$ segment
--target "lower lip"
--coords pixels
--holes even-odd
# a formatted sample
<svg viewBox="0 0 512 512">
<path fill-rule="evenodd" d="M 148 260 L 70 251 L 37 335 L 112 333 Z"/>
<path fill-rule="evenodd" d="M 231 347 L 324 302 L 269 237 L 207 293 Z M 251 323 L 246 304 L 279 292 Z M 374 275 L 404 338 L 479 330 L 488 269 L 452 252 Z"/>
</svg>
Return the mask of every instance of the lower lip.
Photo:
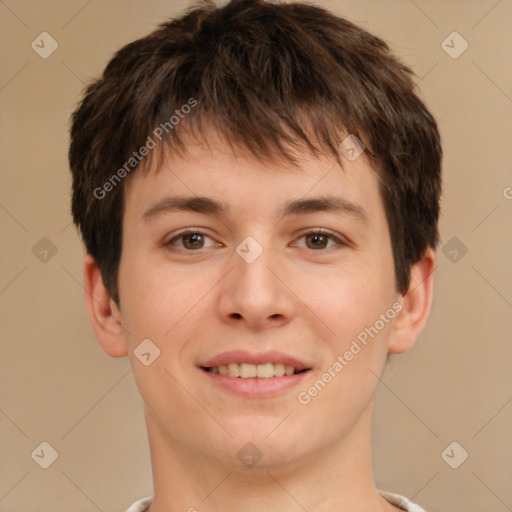
<svg viewBox="0 0 512 512">
<path fill-rule="evenodd" d="M 251 378 L 247 379 L 216 374 L 200 369 L 201 372 L 211 379 L 212 383 L 228 391 L 242 396 L 255 398 L 271 396 L 295 386 L 303 380 L 310 372 L 310 370 L 299 373 L 294 375 L 264 379 Z"/>
</svg>

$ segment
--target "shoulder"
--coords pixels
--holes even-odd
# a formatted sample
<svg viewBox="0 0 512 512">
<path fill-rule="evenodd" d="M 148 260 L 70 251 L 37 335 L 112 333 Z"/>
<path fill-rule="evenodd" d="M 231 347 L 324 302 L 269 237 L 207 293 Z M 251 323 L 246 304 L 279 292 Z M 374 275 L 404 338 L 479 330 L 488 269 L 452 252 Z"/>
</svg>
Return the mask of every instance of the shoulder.
<svg viewBox="0 0 512 512">
<path fill-rule="evenodd" d="M 401 508 L 406 512 L 427 512 L 423 508 L 413 503 L 408 499 L 403 496 L 389 492 L 379 491 L 382 497 L 383 497 L 392 504 L 397 506 Z"/>
<path fill-rule="evenodd" d="M 139 500 L 132 504 L 125 512 L 144 512 L 148 509 L 151 504 L 152 500 L 152 497 L 147 497 Z"/>
</svg>

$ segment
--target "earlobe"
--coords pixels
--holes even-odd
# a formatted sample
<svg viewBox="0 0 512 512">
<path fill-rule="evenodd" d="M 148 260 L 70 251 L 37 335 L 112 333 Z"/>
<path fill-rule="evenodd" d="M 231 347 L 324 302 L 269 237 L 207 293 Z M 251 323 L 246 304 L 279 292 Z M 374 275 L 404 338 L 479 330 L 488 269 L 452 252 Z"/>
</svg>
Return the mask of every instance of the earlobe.
<svg viewBox="0 0 512 512">
<path fill-rule="evenodd" d="M 402 310 L 396 318 L 393 325 L 393 330 L 390 340 L 388 351 L 394 354 L 403 353 L 411 349 L 421 333 L 427 321 L 430 312 L 433 295 L 433 288 L 435 265 L 435 252 L 431 249 L 427 249 L 420 261 L 411 266 L 411 275 L 409 291 L 399 299 L 403 306 Z"/>
<path fill-rule="evenodd" d="M 121 313 L 115 304 L 104 284 L 100 269 L 93 257 L 87 254 L 84 264 L 84 277 L 85 297 L 86 303 L 93 328 L 97 338 L 104 351 L 112 357 L 122 357 L 127 355 L 127 348 L 123 330 Z"/>
</svg>

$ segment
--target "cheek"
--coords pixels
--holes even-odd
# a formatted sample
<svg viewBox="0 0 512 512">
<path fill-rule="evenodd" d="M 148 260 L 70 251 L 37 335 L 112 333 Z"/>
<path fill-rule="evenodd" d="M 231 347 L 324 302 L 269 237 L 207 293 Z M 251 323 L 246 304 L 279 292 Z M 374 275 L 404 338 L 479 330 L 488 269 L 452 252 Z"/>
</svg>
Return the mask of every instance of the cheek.
<svg viewBox="0 0 512 512">
<path fill-rule="evenodd" d="M 158 417 L 165 418 L 179 414 L 198 413 L 189 396 L 178 384 L 185 380 L 184 372 L 189 371 L 182 363 L 189 338 L 186 326 L 196 326 L 195 316 L 201 309 L 201 296 L 205 294 L 198 287 L 201 282 L 196 282 L 162 267 L 152 266 L 146 261 L 137 261 L 134 257 L 131 261 L 127 260 L 124 273 L 119 275 L 124 285 L 121 298 L 126 297 L 122 312 L 123 316 L 126 320 L 125 329 L 133 372 L 142 398 L 151 411 Z M 141 354 L 151 354 L 145 358 Z"/>
<path fill-rule="evenodd" d="M 340 350 L 355 337 L 366 327 L 373 324 L 392 304 L 393 295 L 388 276 L 379 263 L 361 261 L 357 262 L 351 262 L 337 268 L 333 266 L 324 268 L 314 276 L 304 273 L 296 277 L 294 286 L 298 295 L 309 309 L 316 314 L 316 324 L 323 324 L 328 330 L 330 339 L 333 349 Z"/>
<path fill-rule="evenodd" d="M 134 257 L 131 261 L 126 261 L 124 272 L 120 273 L 120 282 L 122 282 L 121 301 L 124 297 L 127 301 L 123 303 L 123 316 L 127 321 L 126 327 L 130 334 L 152 338 L 163 341 L 170 336 L 173 330 L 201 298 L 202 284 L 199 280 L 190 275 L 183 275 L 176 269 L 171 270 L 168 266 L 157 266 L 145 260 L 139 261 Z"/>
<path fill-rule="evenodd" d="M 393 298 L 385 290 L 385 283 L 375 280 L 356 278 L 354 273 L 354 278 L 339 280 L 336 286 L 331 282 L 330 288 L 316 299 L 323 301 L 318 306 L 318 314 L 334 333 L 325 342 L 325 356 L 322 367 L 310 387 L 302 388 L 297 398 L 304 421 L 312 417 L 325 418 L 322 435 L 336 437 L 342 432 L 346 433 L 357 420 L 371 401 L 375 393 L 386 357 L 391 323 L 395 313 L 392 307 Z M 387 313 L 386 321 L 381 320 L 381 316 Z"/>
</svg>

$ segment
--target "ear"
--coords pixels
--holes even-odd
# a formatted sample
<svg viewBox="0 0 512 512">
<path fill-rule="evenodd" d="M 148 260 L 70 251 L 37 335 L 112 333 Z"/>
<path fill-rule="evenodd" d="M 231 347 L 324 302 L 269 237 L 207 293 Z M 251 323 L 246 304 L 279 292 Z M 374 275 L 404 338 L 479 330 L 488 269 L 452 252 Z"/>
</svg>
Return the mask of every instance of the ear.
<svg viewBox="0 0 512 512">
<path fill-rule="evenodd" d="M 91 321 L 94 331 L 99 342 L 105 352 L 112 357 L 122 357 L 127 355 L 127 350 L 122 323 L 122 317 L 120 312 L 110 295 L 104 284 L 100 269 L 93 257 L 87 254 L 84 264 L 84 276 L 85 298 Z"/>
<path fill-rule="evenodd" d="M 388 351 L 394 354 L 404 353 L 412 348 L 423 329 L 430 313 L 433 295 L 433 288 L 435 265 L 435 252 L 431 249 L 427 249 L 420 261 L 411 266 L 411 276 L 409 290 L 398 300 L 403 304 L 403 308 L 394 320 Z"/>
</svg>

